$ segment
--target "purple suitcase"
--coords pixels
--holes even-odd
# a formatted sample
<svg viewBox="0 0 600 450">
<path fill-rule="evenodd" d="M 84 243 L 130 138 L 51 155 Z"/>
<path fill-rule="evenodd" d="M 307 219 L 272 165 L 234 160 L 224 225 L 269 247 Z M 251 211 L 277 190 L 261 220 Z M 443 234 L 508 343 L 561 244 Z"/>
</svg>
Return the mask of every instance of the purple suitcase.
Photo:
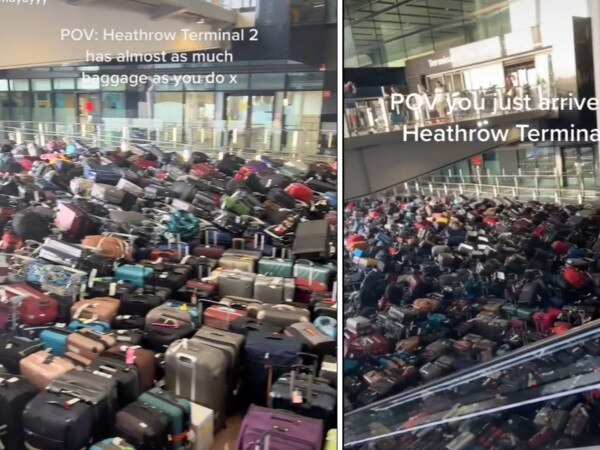
<svg viewBox="0 0 600 450">
<path fill-rule="evenodd" d="M 281 450 L 290 450 L 290 442 L 296 443 L 298 448 L 314 450 L 321 450 L 323 442 L 323 421 L 304 417 L 280 410 L 275 410 L 254 405 L 251 405 L 242 423 L 236 448 L 238 450 L 254 450 L 258 449 Z"/>
</svg>

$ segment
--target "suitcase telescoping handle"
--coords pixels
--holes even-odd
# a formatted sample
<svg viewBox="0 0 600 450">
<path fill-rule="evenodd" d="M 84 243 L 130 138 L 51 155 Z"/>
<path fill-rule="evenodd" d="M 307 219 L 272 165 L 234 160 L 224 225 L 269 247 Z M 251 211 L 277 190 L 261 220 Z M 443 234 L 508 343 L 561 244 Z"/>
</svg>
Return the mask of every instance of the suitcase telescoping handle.
<svg viewBox="0 0 600 450">
<path fill-rule="evenodd" d="M 290 398 L 293 403 L 295 402 L 295 386 L 296 378 L 299 377 L 302 370 L 308 371 L 308 382 L 306 396 L 306 402 L 309 406 L 312 402 L 313 387 L 318 370 L 318 364 L 319 360 L 318 356 L 310 353 L 300 352 L 297 359 L 301 362 L 292 366 L 292 370 L 290 378 Z M 306 364 L 307 360 L 313 363 L 310 365 Z"/>
</svg>

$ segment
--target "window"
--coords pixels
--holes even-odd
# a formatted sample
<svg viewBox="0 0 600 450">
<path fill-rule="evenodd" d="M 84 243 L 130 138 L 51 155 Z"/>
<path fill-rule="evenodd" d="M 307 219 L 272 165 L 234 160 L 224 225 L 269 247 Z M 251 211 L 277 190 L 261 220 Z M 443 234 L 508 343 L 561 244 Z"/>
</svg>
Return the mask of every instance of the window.
<svg viewBox="0 0 600 450">
<path fill-rule="evenodd" d="M 77 88 L 83 90 L 96 90 L 100 89 L 100 82 L 98 78 L 79 78 L 81 79 L 77 79 Z"/>
<path fill-rule="evenodd" d="M 8 89 L 9 83 L 8 85 L 8 80 L 2 79 L 0 79 L 0 92 L 3 91 L 8 91 Z"/>
<path fill-rule="evenodd" d="M 287 89 L 290 90 L 319 90 L 323 88 L 324 82 L 324 74 L 321 72 L 309 72 L 305 73 L 292 73 L 288 74 Z"/>
<path fill-rule="evenodd" d="M 52 89 L 51 80 L 49 79 L 34 79 L 30 82 L 32 82 L 32 90 L 35 91 L 51 91 Z"/>
<path fill-rule="evenodd" d="M 13 91 L 29 91 L 29 80 L 24 79 L 21 79 L 17 80 L 10 80 L 9 82 L 10 90 Z"/>
<path fill-rule="evenodd" d="M 285 74 L 281 73 L 277 73 L 271 74 L 264 73 L 260 74 L 252 74 L 251 76 L 250 89 L 255 90 L 279 90 L 284 89 L 285 83 Z"/>
<path fill-rule="evenodd" d="M 75 88 L 75 81 L 74 79 L 66 78 L 55 78 L 53 81 L 54 86 L 54 90 L 74 90 Z"/>
</svg>

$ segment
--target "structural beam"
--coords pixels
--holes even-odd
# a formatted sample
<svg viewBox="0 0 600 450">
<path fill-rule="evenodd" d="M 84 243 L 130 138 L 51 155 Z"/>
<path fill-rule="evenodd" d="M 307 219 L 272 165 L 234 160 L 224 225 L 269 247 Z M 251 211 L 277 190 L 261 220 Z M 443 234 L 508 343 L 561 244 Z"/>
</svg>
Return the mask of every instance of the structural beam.
<svg viewBox="0 0 600 450">
<path fill-rule="evenodd" d="M 154 9 L 151 13 L 151 20 L 162 20 L 167 19 L 187 12 L 189 11 L 185 8 L 178 7 L 174 6 L 167 5 L 163 6 L 159 6 Z"/>
<path fill-rule="evenodd" d="M 237 20 L 237 12 L 208 2 L 209 1 L 187 0 L 163 0 L 164 3 L 173 7 L 186 9 L 188 13 L 196 14 L 210 21 L 217 21 L 231 24 L 235 24 Z"/>
</svg>

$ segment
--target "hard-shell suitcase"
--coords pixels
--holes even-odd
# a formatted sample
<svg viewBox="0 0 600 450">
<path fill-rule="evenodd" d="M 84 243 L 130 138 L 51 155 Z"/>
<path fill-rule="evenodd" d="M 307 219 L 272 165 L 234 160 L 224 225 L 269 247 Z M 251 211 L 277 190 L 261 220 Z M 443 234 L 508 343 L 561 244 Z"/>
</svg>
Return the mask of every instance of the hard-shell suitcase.
<svg viewBox="0 0 600 450">
<path fill-rule="evenodd" d="M 336 406 L 337 393 L 336 389 L 330 386 L 327 380 L 316 378 L 316 362 L 314 367 L 306 373 L 301 373 L 301 367 L 296 366 L 291 373 L 285 374 L 274 383 L 270 392 L 269 407 L 276 409 L 284 409 L 306 417 L 322 420 L 326 429 L 335 426 Z"/>
<path fill-rule="evenodd" d="M 93 221 L 91 217 L 73 204 L 63 202 L 58 205 L 56 216 L 53 224 L 62 231 L 69 239 L 79 239 L 89 234 L 93 234 L 98 229 L 98 222 Z"/>
<path fill-rule="evenodd" d="M 99 356 L 85 369 L 91 373 L 108 379 L 115 380 L 117 384 L 118 402 L 120 406 L 124 406 L 136 400 L 142 392 L 140 384 L 140 378 L 136 367 L 117 358 L 106 356 Z"/>
<path fill-rule="evenodd" d="M 57 357 L 45 351 L 39 351 L 21 359 L 19 366 L 21 375 L 30 383 L 40 390 L 44 389 L 52 380 L 74 368 L 72 363 L 60 357 Z"/>
<path fill-rule="evenodd" d="M 94 422 L 94 415 L 92 406 L 67 393 L 56 393 L 44 391 L 40 393 L 27 404 L 23 412 L 23 425 L 25 441 L 28 448 L 50 450 L 79 450 L 87 447 L 93 434 Z"/>
<path fill-rule="evenodd" d="M 303 350 L 303 343 L 299 338 L 251 331 L 246 335 L 246 344 L 244 349 L 243 364 L 244 368 L 243 389 L 247 402 L 262 405 L 266 405 L 272 382 L 284 374 L 290 372 L 298 359 L 298 354 Z"/>
<path fill-rule="evenodd" d="M 220 297 L 231 296 L 244 297 L 253 298 L 254 285 L 256 274 L 245 272 L 228 270 L 221 273 L 218 278 L 218 289 Z"/>
<path fill-rule="evenodd" d="M 19 323 L 26 325 L 41 325 L 49 322 L 53 322 L 57 319 L 58 313 L 58 302 L 53 298 L 25 284 L 12 284 L 0 286 L 0 290 L 7 299 L 14 299 L 16 296 L 21 298 L 19 305 Z"/>
<path fill-rule="evenodd" d="M 305 260 L 297 260 L 293 269 L 293 276 L 300 280 L 304 280 L 304 284 L 310 284 L 314 282 L 320 283 L 326 286 L 330 286 L 334 273 L 332 266 L 315 264 L 311 261 Z"/>
<path fill-rule="evenodd" d="M 143 329 L 115 329 L 106 332 L 107 335 L 112 336 L 116 340 L 118 345 L 140 345 L 143 339 L 144 333 Z"/>
<path fill-rule="evenodd" d="M 98 332 L 103 333 L 107 331 L 111 328 L 110 323 L 98 320 L 82 319 L 70 321 L 66 328 L 71 331 L 77 331 L 83 329 L 89 329 Z"/>
<path fill-rule="evenodd" d="M 228 362 L 226 355 L 220 350 L 192 339 L 185 339 L 174 342 L 165 352 L 165 383 L 167 390 L 192 402 L 197 403 L 214 411 L 215 415 L 215 430 L 220 429 L 224 425 L 226 407 L 225 403 L 227 391 L 227 387 L 223 381 L 226 379 Z"/>
<path fill-rule="evenodd" d="M 99 200 L 118 205 L 122 203 L 125 195 L 125 191 L 117 188 L 113 186 L 96 182 L 92 188 L 91 192 L 91 196 Z"/>
<path fill-rule="evenodd" d="M 255 271 L 257 259 L 249 255 L 238 254 L 234 253 L 229 253 L 226 251 L 219 260 L 218 266 L 222 268 L 228 270 L 237 270 L 245 272 L 254 273 Z"/>
<path fill-rule="evenodd" d="M 239 309 L 223 305 L 212 305 L 205 310 L 203 314 L 203 321 L 204 325 L 218 329 L 228 331 L 230 327 L 231 322 L 241 317 L 245 317 L 247 314 L 245 309 Z"/>
<path fill-rule="evenodd" d="M 304 322 L 300 323 L 296 323 L 286 327 L 285 332 L 287 335 L 300 337 L 305 344 L 308 351 L 322 357 L 325 355 L 335 355 L 336 345 L 336 340 L 322 332 L 312 324 L 309 322 Z"/>
<path fill-rule="evenodd" d="M 23 430 L 22 413 L 27 403 L 35 397 L 38 392 L 36 388 L 27 382 L 22 377 L 3 374 L 0 377 L 0 426 L 3 430 L 2 436 L 0 440 L 2 446 L 6 449 L 23 450 L 24 435 Z"/>
<path fill-rule="evenodd" d="M 256 308 L 254 312 L 249 311 L 249 315 L 260 321 L 265 321 L 280 326 L 285 327 L 300 322 L 310 322 L 310 310 L 301 308 L 288 304 L 281 304 L 277 305 L 265 304 Z"/>
<path fill-rule="evenodd" d="M 258 268 L 257 273 L 263 275 L 268 276 L 288 278 L 293 276 L 293 270 L 294 264 L 293 260 L 289 259 L 270 257 L 262 257 L 258 262 Z"/>
<path fill-rule="evenodd" d="M 138 401 L 128 405 L 116 414 L 115 427 L 117 434 L 128 442 L 137 450 L 161 450 L 169 448 L 169 435 L 170 431 L 169 418 L 165 413 L 150 405 Z"/>
<path fill-rule="evenodd" d="M 117 410 L 117 381 L 90 372 L 73 369 L 63 374 L 51 382 L 46 388 L 47 391 L 56 393 L 69 392 L 71 395 L 92 406 L 94 415 L 94 435 L 96 439 L 100 439 L 106 436 L 106 433 L 111 431 L 114 423 L 114 416 Z"/>
<path fill-rule="evenodd" d="M 142 293 L 132 292 L 134 293 L 125 294 L 120 296 L 119 315 L 139 315 L 144 316 L 153 309 L 161 305 L 164 301 L 163 296 L 151 293 Z"/>
<path fill-rule="evenodd" d="M 115 271 L 115 281 L 123 280 L 131 283 L 138 287 L 143 287 L 152 277 L 153 270 L 148 267 L 139 266 L 135 265 L 123 265 L 118 267 Z"/>
<path fill-rule="evenodd" d="M 136 184 L 129 181 L 124 178 L 121 178 L 115 188 L 120 189 L 130 193 L 138 197 L 144 197 L 144 189 Z"/>
<path fill-rule="evenodd" d="M 117 341 L 111 336 L 95 332 L 91 330 L 83 329 L 71 334 L 67 338 L 66 351 L 74 353 L 89 360 L 94 360 L 105 350 L 114 346 L 117 345 Z"/>
<path fill-rule="evenodd" d="M 170 425 L 170 440 L 173 449 L 182 449 L 186 443 L 191 419 L 191 406 L 189 401 L 179 398 L 160 388 L 154 388 L 140 395 L 138 400 L 143 403 L 150 405 L 161 411 L 168 416 Z"/>
<path fill-rule="evenodd" d="M 323 441 L 323 424 L 321 420 L 303 417 L 287 412 L 251 405 L 242 423 L 237 443 L 236 450 L 241 450 L 267 448 L 271 450 L 290 450 L 290 442 L 297 443 L 298 448 L 309 450 L 321 450 Z M 268 446 L 264 440 L 268 438 Z"/>
<path fill-rule="evenodd" d="M 310 203 L 313 197 L 313 193 L 312 189 L 304 184 L 300 183 L 292 183 L 285 188 L 285 192 L 296 200 L 301 201 L 305 203 Z"/>
<path fill-rule="evenodd" d="M 332 317 L 323 315 L 316 318 L 313 322 L 316 329 L 330 338 L 336 341 L 337 331 L 337 320 Z"/>
<path fill-rule="evenodd" d="M 142 392 L 151 389 L 155 384 L 155 380 L 157 377 L 157 369 L 156 354 L 151 350 L 132 344 L 121 344 L 108 349 L 101 356 L 125 363 L 130 366 L 134 366 L 137 372 L 139 379 L 140 388 Z"/>
<path fill-rule="evenodd" d="M 297 257 L 306 258 L 310 257 L 321 258 L 330 255 L 330 224 L 325 220 L 317 220 L 313 221 L 303 222 L 299 223 L 296 229 L 294 240 L 292 248 L 292 253 Z"/>
<path fill-rule="evenodd" d="M 39 337 L 44 348 L 50 351 L 54 356 L 60 356 L 64 354 L 66 348 L 66 344 L 68 336 L 73 332 L 63 327 L 57 327 L 55 326 L 41 332 Z"/>
<path fill-rule="evenodd" d="M 263 304 L 263 302 L 257 299 L 242 297 L 230 296 L 222 297 L 219 303 L 232 308 L 243 310 L 247 310 L 252 308 Z"/>
<path fill-rule="evenodd" d="M 265 334 L 278 334 L 283 331 L 283 327 L 272 324 L 268 322 L 261 321 L 248 317 L 245 317 L 234 320 L 230 325 L 230 331 L 245 336 L 250 332 L 257 332 Z"/>
<path fill-rule="evenodd" d="M 120 306 L 120 300 L 110 297 L 99 297 L 91 299 L 78 301 L 74 303 L 71 308 L 71 317 L 73 320 L 100 321 L 110 323 L 113 321 L 117 314 Z"/>
<path fill-rule="evenodd" d="M 294 300 L 295 288 L 295 283 L 293 279 L 289 278 L 269 277 L 271 276 L 258 275 L 255 280 L 254 287 L 254 297 L 265 303 L 278 304 L 284 302 L 291 302 Z"/>
</svg>

